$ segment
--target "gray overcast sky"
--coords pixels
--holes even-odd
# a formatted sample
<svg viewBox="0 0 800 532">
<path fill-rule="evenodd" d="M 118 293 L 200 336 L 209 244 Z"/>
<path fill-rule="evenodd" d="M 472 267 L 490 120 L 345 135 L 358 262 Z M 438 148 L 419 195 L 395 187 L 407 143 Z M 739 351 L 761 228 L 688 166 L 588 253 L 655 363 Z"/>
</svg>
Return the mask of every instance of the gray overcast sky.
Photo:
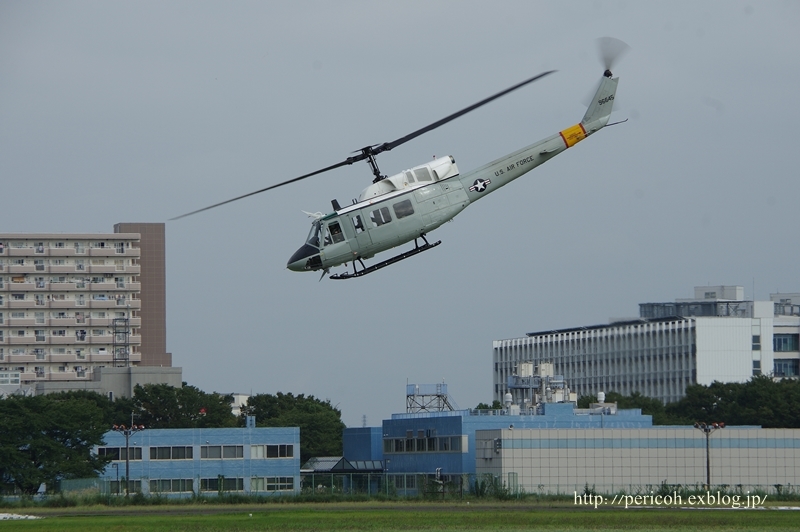
<svg viewBox="0 0 800 532">
<path fill-rule="evenodd" d="M 49 2 L 5 0 L 0 7 L 0 232 L 111 232 L 115 222 L 157 222 L 333 164 L 363 146 L 393 140 L 539 72 L 554 68 L 560 71 L 378 158 L 383 171 L 390 174 L 450 153 L 464 172 L 577 123 L 586 109 L 581 104 L 601 76 L 594 39 L 610 34 L 632 46 L 613 72 L 621 78 L 613 120 L 630 119 L 626 124 L 606 129 L 477 204 L 431 235 L 444 241 L 438 248 L 361 279 L 338 282 L 285 270 L 286 259 L 303 243 L 310 221 L 300 210 L 328 212 L 333 197 L 347 205 L 372 178 L 366 164 L 347 167 L 167 225 L 168 347 L 187 381 L 207 391 L 312 394 L 338 405 L 348 426 L 372 425 L 405 407 L 405 383 L 446 382 L 461 408 L 492 400 L 491 341 L 541 330 L 604 323 L 609 317 L 636 316 L 640 302 L 690 297 L 695 284 L 739 284 L 762 300 L 775 291 L 800 291 L 797 202 L 800 195 L 794 127 L 800 122 L 797 89 L 800 84 L 800 2 L 469 1 L 403 2 Z"/>
</svg>

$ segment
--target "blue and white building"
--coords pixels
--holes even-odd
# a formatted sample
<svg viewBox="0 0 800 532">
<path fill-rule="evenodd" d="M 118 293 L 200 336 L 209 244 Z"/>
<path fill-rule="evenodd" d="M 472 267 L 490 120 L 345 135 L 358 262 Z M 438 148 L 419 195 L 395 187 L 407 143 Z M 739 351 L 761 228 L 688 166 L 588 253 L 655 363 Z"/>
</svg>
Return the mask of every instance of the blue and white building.
<svg viewBox="0 0 800 532">
<path fill-rule="evenodd" d="M 543 402 L 524 409 L 509 403 L 505 409 L 493 410 L 445 410 L 445 400 L 437 402 L 413 399 L 423 397 L 443 397 L 447 395 L 446 385 L 409 385 L 407 391 L 409 411 L 392 415 L 390 419 L 384 420 L 381 427 L 349 428 L 344 431 L 344 457 L 349 460 L 383 460 L 385 472 L 398 477 L 396 485 L 408 487 L 413 476 L 421 474 L 438 474 L 449 478 L 476 473 L 476 432 L 481 430 L 560 429 L 572 428 L 581 429 L 635 429 L 652 427 L 652 416 L 641 414 L 640 409 L 618 410 L 615 404 L 594 405 L 588 409 L 578 409 L 572 402 Z M 427 386 L 438 386 L 438 392 L 426 395 L 417 392 Z M 421 411 L 411 405 L 433 405 L 434 410 Z M 399 480 L 405 474 L 408 478 Z"/>
<path fill-rule="evenodd" d="M 100 477 L 108 482 L 112 493 L 124 493 L 126 458 L 129 451 L 131 491 L 140 491 L 145 494 L 161 494 L 174 496 L 211 495 L 223 493 L 238 493 L 272 495 L 293 494 L 300 492 L 300 458 L 299 427 L 275 428 L 255 427 L 253 422 L 251 427 L 242 428 L 188 429 L 146 429 L 130 435 L 127 449 L 125 435 L 112 430 L 103 436 L 106 444 L 95 449 L 99 455 L 113 458 Z"/>
</svg>

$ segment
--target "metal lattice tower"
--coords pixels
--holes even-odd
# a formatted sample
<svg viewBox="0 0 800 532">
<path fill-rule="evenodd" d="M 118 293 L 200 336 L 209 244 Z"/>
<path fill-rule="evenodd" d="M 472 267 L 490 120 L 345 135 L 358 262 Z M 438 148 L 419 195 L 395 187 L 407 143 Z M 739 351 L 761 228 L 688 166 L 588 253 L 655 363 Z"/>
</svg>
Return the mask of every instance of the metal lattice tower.
<svg viewBox="0 0 800 532">
<path fill-rule="evenodd" d="M 127 311 L 125 318 L 114 318 L 112 321 L 113 347 L 112 359 L 114 367 L 128 367 L 130 364 L 130 347 L 129 343 L 130 331 L 130 322 Z"/>
<path fill-rule="evenodd" d="M 407 385 L 407 403 L 406 413 L 432 412 L 451 411 L 455 410 L 448 396 L 446 383 L 440 383 L 438 384 L 424 384 L 420 385 L 410 384 Z"/>
</svg>

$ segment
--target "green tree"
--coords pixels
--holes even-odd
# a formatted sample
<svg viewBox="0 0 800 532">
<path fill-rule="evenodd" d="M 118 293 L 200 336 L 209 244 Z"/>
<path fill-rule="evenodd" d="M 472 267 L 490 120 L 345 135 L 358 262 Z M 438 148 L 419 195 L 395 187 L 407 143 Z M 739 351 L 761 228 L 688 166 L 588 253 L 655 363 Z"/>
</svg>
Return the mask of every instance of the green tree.
<svg viewBox="0 0 800 532">
<path fill-rule="evenodd" d="M 329 400 L 322 401 L 313 396 L 286 394 L 279 392 L 275 395 L 261 394 L 250 396 L 246 410 L 247 415 L 255 415 L 257 426 L 274 427 L 300 427 L 300 456 L 302 464 L 312 457 L 327 456 L 340 456 L 342 452 L 342 435 L 345 425 L 341 420 L 341 412 L 331 404 Z"/>
<path fill-rule="evenodd" d="M 629 396 L 625 396 L 613 391 L 606 394 L 605 402 L 616 403 L 619 409 L 640 409 L 643 414 L 652 416 L 654 424 L 666 424 L 668 419 L 663 403 L 659 400 L 645 396 L 638 392 L 634 392 Z"/>
<path fill-rule="evenodd" d="M 0 482 L 13 485 L 23 493 L 35 494 L 43 482 L 49 490 L 55 489 L 60 479 L 93 477 L 103 470 L 106 461 L 92 454 L 92 447 L 103 444 L 103 436 L 107 429 L 103 408 L 90 398 L 62 394 L 28 397 L 10 397 L 0 402 Z"/>
<path fill-rule="evenodd" d="M 231 407 L 233 400 L 232 395 L 225 395 L 214 392 L 207 393 L 185 383 L 179 388 L 163 384 L 150 384 L 143 386 L 137 385 L 134 390 L 133 406 L 135 414 L 134 423 L 143 424 L 146 428 L 218 428 L 233 427 L 239 424 L 238 418 L 232 414 Z M 122 419 L 122 423 L 130 424 L 130 414 L 126 421 Z"/>
<path fill-rule="evenodd" d="M 584 395 L 579 398 L 577 402 L 577 408 L 589 408 L 591 404 L 597 403 L 597 397 L 594 395 Z"/>
<path fill-rule="evenodd" d="M 476 409 L 481 410 L 498 410 L 503 408 L 502 403 L 498 400 L 495 399 L 491 405 L 484 403 L 479 403 L 476 407 Z"/>
</svg>

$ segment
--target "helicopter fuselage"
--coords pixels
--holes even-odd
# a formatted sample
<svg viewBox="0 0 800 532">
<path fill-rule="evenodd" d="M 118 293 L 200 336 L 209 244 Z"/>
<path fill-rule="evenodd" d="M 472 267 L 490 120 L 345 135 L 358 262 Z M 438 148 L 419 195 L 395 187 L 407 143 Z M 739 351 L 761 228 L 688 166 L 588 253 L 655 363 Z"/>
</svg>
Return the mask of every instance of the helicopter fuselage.
<svg viewBox="0 0 800 532">
<path fill-rule="evenodd" d="M 356 202 L 326 215 L 319 215 L 314 221 L 305 244 L 292 255 L 286 267 L 293 271 L 308 271 L 325 270 L 350 262 L 370 258 L 379 253 L 420 238 L 452 219 L 469 205 L 532 170 L 607 125 L 617 84 L 617 78 L 604 77 L 589 109 L 581 122 L 558 133 L 461 175 L 452 156 L 438 159 L 375 182 L 364 190 Z"/>
</svg>

